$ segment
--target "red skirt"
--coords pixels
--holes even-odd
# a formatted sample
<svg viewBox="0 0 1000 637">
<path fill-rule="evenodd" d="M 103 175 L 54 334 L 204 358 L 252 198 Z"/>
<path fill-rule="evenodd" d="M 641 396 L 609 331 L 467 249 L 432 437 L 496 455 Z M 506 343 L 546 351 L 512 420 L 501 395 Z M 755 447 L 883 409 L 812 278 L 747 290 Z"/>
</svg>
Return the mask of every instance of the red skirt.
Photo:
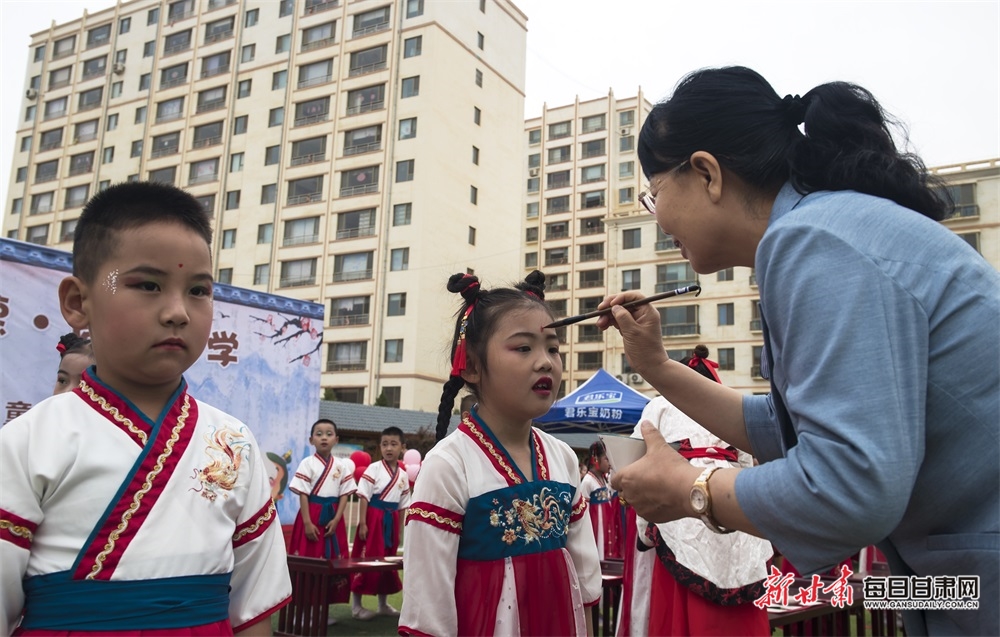
<svg viewBox="0 0 1000 637">
<path fill-rule="evenodd" d="M 708 636 L 723 636 L 736 635 L 768 637 L 771 631 L 766 610 L 757 608 L 752 602 L 734 606 L 723 606 L 709 601 L 678 583 L 657 559 L 653 567 L 648 635 L 679 636 L 703 635 Z"/>
<path fill-rule="evenodd" d="M 398 550 L 398 539 L 394 545 L 386 545 L 384 537 L 384 528 L 385 511 L 369 506 L 366 513 L 367 535 L 366 540 L 362 541 L 356 535 L 352 548 L 351 557 L 375 559 L 387 556 L 395 556 Z M 358 573 L 352 576 L 351 583 L 351 592 L 363 595 L 384 595 L 393 594 L 402 590 L 402 583 L 397 571 L 369 573 Z M 397 530 L 399 527 L 399 511 L 392 511 L 391 516 Z M 398 538 L 398 532 L 392 536 Z"/>
<path fill-rule="evenodd" d="M 289 542 L 289 554 L 307 557 L 327 558 L 349 557 L 346 527 L 342 516 L 332 537 L 321 537 L 314 541 L 310 541 L 306 535 L 304 523 L 301 514 L 296 517 Z M 342 576 L 331 579 L 330 603 L 346 603 L 350 601 L 350 584 L 347 576 Z M 315 521 L 319 519 L 322 505 L 315 503 L 309 503 L 310 518 Z M 322 534 L 323 529 L 317 525 Z"/>
</svg>

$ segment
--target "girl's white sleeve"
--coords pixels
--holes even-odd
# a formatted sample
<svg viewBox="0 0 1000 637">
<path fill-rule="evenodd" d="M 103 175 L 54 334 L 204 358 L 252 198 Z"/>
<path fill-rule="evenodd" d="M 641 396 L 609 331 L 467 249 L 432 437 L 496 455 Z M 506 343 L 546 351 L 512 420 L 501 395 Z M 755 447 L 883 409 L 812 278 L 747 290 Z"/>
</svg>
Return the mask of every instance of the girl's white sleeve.
<svg viewBox="0 0 1000 637">
<path fill-rule="evenodd" d="M 455 591 L 457 556 L 469 491 L 462 465 L 458 459 L 445 451 L 436 449 L 430 453 L 423 463 L 407 510 L 404 537 L 404 564 L 403 603 L 399 623 L 399 633 L 405 635 L 432 635 L 445 636 L 456 635 L 458 630 Z"/>
<path fill-rule="evenodd" d="M 573 503 L 566 547 L 574 563 L 581 588 L 583 602 L 589 606 L 598 602 L 602 594 L 602 579 L 599 555 L 591 521 L 587 512 L 590 494 L 584 495 L 585 489 L 582 483 L 577 490 Z M 578 475 L 574 453 L 567 460 L 571 475 Z"/>
<path fill-rule="evenodd" d="M 27 414 L 4 426 L 0 431 L 0 506 L 0 635 L 10 635 L 18 623 L 24 601 L 22 580 L 26 572 L 33 535 L 43 518 L 39 495 L 35 491 L 29 478 L 28 435 L 30 424 Z"/>
</svg>

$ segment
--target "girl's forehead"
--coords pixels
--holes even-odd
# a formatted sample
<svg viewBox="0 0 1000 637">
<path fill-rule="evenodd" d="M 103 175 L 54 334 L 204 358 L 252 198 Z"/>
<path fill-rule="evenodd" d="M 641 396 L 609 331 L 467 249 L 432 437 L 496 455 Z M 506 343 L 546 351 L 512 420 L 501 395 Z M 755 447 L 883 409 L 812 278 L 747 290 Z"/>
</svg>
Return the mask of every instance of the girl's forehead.
<svg viewBox="0 0 1000 637">
<path fill-rule="evenodd" d="M 520 307 L 502 312 L 497 321 L 497 332 L 506 335 L 521 332 L 527 328 L 532 332 L 541 333 L 541 326 L 551 322 L 551 315 L 548 310 L 540 306 Z"/>
</svg>

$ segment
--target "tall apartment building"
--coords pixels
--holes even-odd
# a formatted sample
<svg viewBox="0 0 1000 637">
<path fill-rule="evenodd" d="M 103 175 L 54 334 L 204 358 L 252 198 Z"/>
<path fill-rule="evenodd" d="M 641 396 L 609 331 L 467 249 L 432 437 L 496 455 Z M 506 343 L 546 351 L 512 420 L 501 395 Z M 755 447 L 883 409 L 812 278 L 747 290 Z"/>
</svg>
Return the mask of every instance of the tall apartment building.
<svg viewBox="0 0 1000 637">
<path fill-rule="evenodd" d="M 539 266 L 551 279 L 547 296 L 560 316 L 592 311 L 606 294 L 632 289 L 652 294 L 694 284 L 702 286 L 700 296 L 686 295 L 658 302 L 664 346 L 671 358 L 680 359 L 700 343 L 707 345 L 726 385 L 747 393 L 766 393 L 770 386 L 760 375 L 760 357 L 763 345 L 756 282 L 752 268 L 736 267 L 708 275 L 697 274 L 636 198 L 646 184 L 634 152 L 634 139 L 651 107 L 640 92 L 636 98 L 619 100 L 612 97 L 545 109 L 541 117 L 526 121 L 528 179 L 526 196 L 526 225 L 523 249 L 525 271 Z M 1000 269 L 1000 159 L 931 168 L 931 172 L 945 179 L 957 208 L 945 224 L 965 239 L 996 267 Z M 564 351 L 564 381 L 560 396 L 575 389 L 601 367 L 644 394 L 655 395 L 653 388 L 629 368 L 619 334 L 613 330 L 600 334 L 591 321 L 559 329 Z"/>
<path fill-rule="evenodd" d="M 449 274 L 472 269 L 489 279 L 509 280 L 519 276 L 520 199 L 512 196 L 523 184 L 522 143 L 527 18 L 508 0 L 485 0 L 445 3 L 421 0 L 134 0 L 33 35 L 3 225 L 4 236 L 69 249 L 80 209 L 90 196 L 112 183 L 142 179 L 171 183 L 190 191 L 214 214 L 216 278 L 222 283 L 323 303 L 328 308 L 324 339 L 322 386 L 340 401 L 371 403 L 382 393 L 395 406 L 436 411 L 458 299 L 444 290 Z"/>
</svg>

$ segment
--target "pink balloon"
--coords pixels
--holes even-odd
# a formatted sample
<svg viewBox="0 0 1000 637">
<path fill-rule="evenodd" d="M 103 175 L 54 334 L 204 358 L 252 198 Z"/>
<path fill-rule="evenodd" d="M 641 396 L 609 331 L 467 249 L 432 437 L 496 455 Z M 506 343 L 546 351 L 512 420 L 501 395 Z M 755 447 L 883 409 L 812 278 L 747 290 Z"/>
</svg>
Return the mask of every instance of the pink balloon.
<svg viewBox="0 0 1000 637">
<path fill-rule="evenodd" d="M 407 464 L 412 463 L 420 463 L 421 459 L 421 454 L 419 450 L 415 449 L 409 449 L 403 454 L 403 459 Z"/>
<path fill-rule="evenodd" d="M 407 464 L 406 469 L 406 473 L 411 483 L 415 481 L 419 472 L 421 463 L 419 461 L 413 463 Z"/>
</svg>

